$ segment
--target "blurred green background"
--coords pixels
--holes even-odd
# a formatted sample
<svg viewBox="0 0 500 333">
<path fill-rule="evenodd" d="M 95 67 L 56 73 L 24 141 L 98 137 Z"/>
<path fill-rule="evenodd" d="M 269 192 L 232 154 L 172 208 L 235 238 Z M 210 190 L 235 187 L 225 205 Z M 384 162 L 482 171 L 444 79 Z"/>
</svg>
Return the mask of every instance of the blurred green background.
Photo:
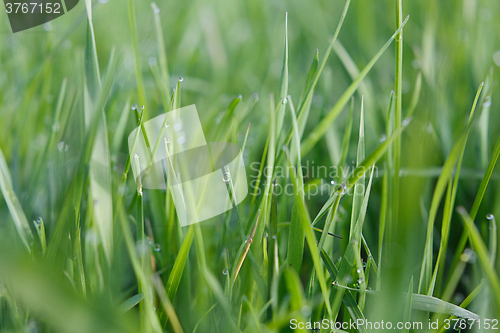
<svg viewBox="0 0 500 333">
<path fill-rule="evenodd" d="M 236 211 L 202 222 L 196 231 L 195 243 L 184 241 L 194 234 L 179 227 L 165 191 L 147 191 L 138 199 L 132 177 L 128 177 L 126 190 L 119 186 L 128 155 L 127 136 L 138 124 L 131 104 L 145 104 L 145 121 L 165 112 L 164 98 L 181 86 L 180 106 L 196 104 L 208 142 L 224 138 L 245 147 L 244 156 L 248 178 L 257 174 L 249 165 L 262 160 L 270 133 L 270 95 L 278 105 L 285 43 L 285 12 L 288 16 L 288 90 L 296 109 L 317 49 L 321 62 L 341 16 L 345 1 L 258 0 L 160 1 L 156 3 L 163 36 L 158 39 L 154 8 L 149 1 L 100 0 L 91 4 L 95 44 L 89 43 L 85 1 L 63 16 L 44 25 L 13 34 L 4 10 L 0 15 L 0 148 L 5 160 L 0 166 L 4 183 L 0 203 L 0 332 L 61 332 L 158 331 L 155 321 L 168 331 L 179 332 L 169 311 L 175 311 L 184 332 L 234 332 L 233 321 L 240 331 L 287 331 L 288 321 L 298 312 L 309 321 L 326 315 L 319 284 L 311 275 L 314 265 L 307 244 L 301 269 L 280 281 L 275 301 L 262 299 L 255 282 L 255 270 L 267 277 L 268 257 L 253 248 L 272 242 L 262 235 L 252 248 L 255 258 L 244 260 L 238 292 L 227 301 L 230 280 L 222 272 L 235 266 L 241 254 L 238 223 L 250 234 L 258 212 L 255 205 L 269 205 L 265 195 L 247 197 Z M 486 80 L 476 112 L 481 113 L 472 126 L 464 152 L 459 183 L 448 191 L 456 191 L 455 205 L 470 211 L 500 134 L 500 118 L 497 112 L 497 73 L 500 62 L 500 2 L 494 0 L 403 1 L 403 17 L 411 15 L 403 30 L 402 117 L 418 96 L 411 123 L 402 135 L 400 178 L 399 204 L 392 207 L 399 212 L 387 240 L 398 253 L 383 252 L 387 268 L 385 291 L 407 292 L 411 275 L 417 292 L 430 208 L 438 176 L 467 123 L 477 89 Z M 315 88 L 303 138 L 307 138 L 396 29 L 396 1 L 352 0 L 345 21 Z M 109 262 L 98 231 L 99 218 L 94 217 L 88 162 L 81 159 L 88 143 L 89 126 L 85 126 L 86 94 L 89 79 L 89 52 L 95 48 L 104 91 L 106 78 L 114 77 L 103 107 L 109 148 L 112 216 L 113 261 Z M 356 165 L 361 100 L 364 96 L 365 143 L 367 156 L 388 137 L 386 117 L 395 85 L 396 52 L 393 41 L 355 91 L 352 136 L 348 137 L 346 166 Z M 434 296 L 458 305 L 489 275 L 479 260 L 460 261 L 467 237 L 460 215 L 454 210 Z M 341 162 L 342 146 L 349 119 L 348 104 L 313 148 L 302 157 L 302 163 L 333 167 Z M 384 164 L 390 163 L 387 156 L 378 163 L 362 233 L 377 263 L 382 241 L 379 232 L 384 194 Z M 499 168 L 494 169 L 475 222 L 488 249 L 497 251 L 487 214 L 500 215 Z M 277 202 L 279 273 L 287 276 L 288 233 L 295 198 L 279 196 Z M 334 228 L 345 239 L 328 244 L 328 253 L 335 263 L 349 247 L 352 199 L 349 195 L 339 205 Z M 134 229 L 142 215 L 152 245 L 146 254 L 138 248 L 145 283 L 134 266 L 121 221 Z M 402 316 L 406 305 L 372 301 L 369 294 L 364 314 L 373 319 Z M 498 299 L 484 287 L 484 304 L 473 302 L 470 310 L 490 318 L 498 318 Z M 14 215 L 22 211 L 34 236 L 30 255 L 21 242 Z M 431 242 L 434 264 L 442 244 L 440 233 L 446 204 L 440 204 Z M 314 218 L 330 196 L 326 193 L 306 196 L 307 210 Z M 152 283 L 155 271 L 167 287 L 178 276 L 178 289 L 166 289 L 171 301 L 165 301 Z M 204 249 L 207 267 L 215 279 L 204 281 L 199 249 Z M 345 305 L 339 306 L 336 317 L 342 321 L 353 317 Z M 262 231 L 270 234 L 272 215 L 268 206 Z M 304 177 L 306 184 L 330 183 L 331 178 Z M 161 48 L 165 47 L 168 73 L 161 73 Z M 430 314 L 415 308 L 412 318 L 426 321 Z M 293 123 L 287 110 L 282 135 L 286 136 Z M 338 293 L 325 270 L 333 305 Z M 41 217 L 47 235 L 39 238 L 36 222 Z M 135 53 L 130 15 L 136 23 L 137 57 Z M 91 105 L 99 105 L 100 93 L 90 93 Z M 182 252 L 187 256 L 180 269 L 174 264 Z M 295 305 L 293 293 L 306 293 Z M 492 270 L 498 272 L 500 265 L 493 257 Z M 367 262 L 369 254 L 363 249 L 359 256 Z M 292 180 L 277 179 L 283 186 Z M 43 237 L 50 246 L 43 250 Z M 140 246 L 139 233 L 133 235 Z M 376 290 L 376 282 L 366 284 Z M 140 303 L 135 295 L 145 295 Z M 383 279 L 379 273 L 371 280 Z M 285 160 L 273 162 L 286 166 Z M 239 103 L 234 112 L 230 105 Z"/>
</svg>

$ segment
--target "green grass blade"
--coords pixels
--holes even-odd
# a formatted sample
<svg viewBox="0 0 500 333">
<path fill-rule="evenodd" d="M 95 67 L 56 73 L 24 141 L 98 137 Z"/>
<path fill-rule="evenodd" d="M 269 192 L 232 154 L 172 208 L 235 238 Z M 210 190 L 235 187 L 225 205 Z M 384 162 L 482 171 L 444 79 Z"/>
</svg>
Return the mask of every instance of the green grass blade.
<svg viewBox="0 0 500 333">
<path fill-rule="evenodd" d="M 500 155 L 500 137 L 496 143 L 486 171 L 484 176 L 479 187 L 478 192 L 474 201 L 473 205 L 471 209 L 471 213 L 470 215 L 474 220 L 476 216 L 490 180 L 497 161 Z"/>
<path fill-rule="evenodd" d="M 345 290 L 345 294 L 343 300 L 343 301 L 352 317 L 355 321 L 358 320 L 364 320 L 365 318 L 362 311 L 360 310 L 356 301 L 350 290 Z M 339 272 L 328 255 L 323 249 L 321 252 L 321 257 L 333 281 L 337 281 Z M 365 327 L 361 325 L 360 330 L 362 332 L 367 332 Z"/>
<path fill-rule="evenodd" d="M 157 40 L 158 56 L 159 60 L 159 64 L 161 76 L 161 82 L 163 90 L 166 96 L 168 95 L 169 89 L 170 76 L 169 75 L 166 48 L 164 40 L 162 24 L 160 16 L 160 10 L 154 1 L 151 4 L 153 11 L 155 23 L 155 28 Z"/>
<path fill-rule="evenodd" d="M 129 27 L 131 35 L 133 49 L 134 53 L 135 65 L 135 72 L 137 84 L 138 94 L 139 100 L 141 105 L 146 105 L 146 97 L 141 68 L 140 61 L 138 42 L 137 35 L 137 29 L 135 9 L 134 4 L 134 0 L 128 0 L 127 5 L 128 18 L 129 22 Z"/>
<path fill-rule="evenodd" d="M 283 65 L 281 77 L 279 96 L 279 102 L 278 109 L 276 117 L 276 133 L 278 133 L 277 141 L 278 147 L 280 140 L 280 134 L 282 133 L 282 129 L 286 106 L 288 93 L 288 79 L 289 81 L 288 72 L 288 13 L 286 13 L 285 18 L 285 46 L 283 60 Z"/>
<path fill-rule="evenodd" d="M 112 261 L 113 237 L 113 225 L 111 177 L 111 166 L 106 116 L 103 109 L 95 109 L 95 102 L 98 98 L 101 92 L 101 83 L 95 38 L 92 20 L 91 7 L 87 5 L 88 16 L 89 18 L 87 28 L 87 39 L 85 55 L 84 92 L 84 103 L 86 126 L 88 129 L 91 120 L 96 114 L 100 114 L 102 119 L 98 124 L 98 128 L 93 147 L 90 164 L 90 184 L 94 206 L 93 208 L 96 232 L 100 237 L 108 262 Z M 112 63 L 114 58 L 114 50 L 110 55 L 110 59 L 109 63 Z"/>
<path fill-rule="evenodd" d="M 319 59 L 318 56 L 318 50 L 316 50 L 306 81 L 304 88 L 299 99 L 299 106 L 302 106 L 301 111 L 298 117 L 299 132 L 301 139 L 305 128 L 306 124 L 309 114 L 312 101 L 312 97 L 314 92 L 314 88 L 313 86 L 315 77 L 318 70 Z M 307 94 L 311 87 L 312 87 L 311 94 Z M 306 100 L 306 95 L 308 97 Z"/>
</svg>

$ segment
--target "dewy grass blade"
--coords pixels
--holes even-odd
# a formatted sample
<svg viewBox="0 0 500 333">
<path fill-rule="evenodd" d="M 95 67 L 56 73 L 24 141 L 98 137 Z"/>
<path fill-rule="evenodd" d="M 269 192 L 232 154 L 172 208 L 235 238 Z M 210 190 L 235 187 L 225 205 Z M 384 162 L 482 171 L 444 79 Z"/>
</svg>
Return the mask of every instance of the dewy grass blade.
<svg viewBox="0 0 500 333">
<path fill-rule="evenodd" d="M 169 299 L 173 299 L 175 297 L 182 275 L 188 256 L 189 251 L 194 237 L 194 225 L 190 225 L 186 233 L 185 237 L 175 261 L 174 265 L 170 274 L 168 280 L 166 287 L 166 291 Z"/>
<path fill-rule="evenodd" d="M 497 227 L 495 218 L 493 214 L 489 214 L 488 213 L 487 218 L 490 222 L 489 232 L 490 232 L 489 250 L 490 256 L 490 263 L 493 268 L 495 267 L 496 258 L 497 250 Z"/>
<path fill-rule="evenodd" d="M 404 321 L 407 322 L 411 322 L 411 315 L 412 311 L 411 311 L 413 299 L 413 276 L 412 276 L 409 284 L 407 297 L 406 300 L 404 314 Z M 401 331 L 404 332 L 408 333 L 410 332 L 409 328 L 406 329 Z"/>
<path fill-rule="evenodd" d="M 85 54 L 84 95 L 84 104 L 86 128 L 89 128 L 90 122 L 96 114 L 100 114 L 101 120 L 98 124 L 98 127 L 91 156 L 90 167 L 90 184 L 94 206 L 95 231 L 100 237 L 108 263 L 112 261 L 113 239 L 113 225 L 111 173 L 111 166 L 107 125 L 106 117 L 103 108 L 96 109 L 95 101 L 97 100 L 102 88 L 93 25 L 92 21 L 91 6 L 87 5 L 88 18 L 87 25 L 87 38 Z M 110 59 L 114 59 L 114 50 L 110 55 Z"/>
<path fill-rule="evenodd" d="M 135 13 L 134 0 L 128 0 L 127 5 L 127 9 L 128 15 L 129 25 L 131 36 L 135 62 L 135 70 L 137 85 L 139 100 L 141 105 L 146 105 L 146 97 L 142 75 L 138 45 L 136 17 Z M 146 145 L 149 147 L 149 144 Z"/>
<path fill-rule="evenodd" d="M 166 96 L 168 95 L 170 78 L 169 75 L 167 58 L 165 42 L 164 40 L 162 24 L 160 16 L 160 10 L 154 1 L 151 4 L 153 11 L 155 22 L 155 27 L 157 39 L 158 54 L 160 71 L 161 75 L 162 87 Z"/>
<path fill-rule="evenodd" d="M 339 164 L 339 168 L 343 168 L 345 164 L 347 157 L 351 136 L 353 124 L 354 102 L 354 97 L 351 97 L 351 102 L 349 112 L 349 116 L 342 144 L 342 149 L 341 156 Z M 340 176 L 338 180 L 336 181 L 340 180 Z"/>
<path fill-rule="evenodd" d="M 291 114 L 293 135 L 292 134 L 291 153 L 291 161 L 292 165 L 297 165 L 298 197 L 294 195 L 294 202 L 292 210 L 291 222 L 288 241 L 287 259 L 289 264 L 300 274 L 302 263 L 304 247 L 304 238 L 305 236 L 298 208 L 301 203 L 299 201 L 299 196 L 301 201 L 304 199 L 303 182 L 303 177 L 301 163 L 300 136 L 298 124 L 293 103 L 290 96 L 290 100 L 289 105 Z"/>
<path fill-rule="evenodd" d="M 433 274 L 427 295 L 433 295 L 437 276 L 439 268 L 439 265 L 444 265 L 444 262 L 448 241 L 451 221 L 453 208 L 455 206 L 455 202 L 458 186 L 459 177 L 466 145 L 464 144 L 460 153 L 457 164 L 453 184 L 449 183 L 449 190 L 446 197 L 445 208 L 443 216 L 441 239 L 440 250 L 439 248 L 438 256 Z M 470 114 L 469 119 L 469 124 L 474 114 L 475 108 L 473 108 Z M 427 264 L 432 264 L 430 259 Z"/>
<path fill-rule="evenodd" d="M 470 238 L 478 257 L 480 264 L 486 275 L 488 281 L 492 288 L 492 291 L 495 296 L 494 299 L 497 307 L 500 307 L 500 281 L 498 275 L 490 263 L 490 259 L 487 248 L 474 222 L 470 216 L 467 212 L 464 207 L 460 206 L 457 210 L 463 219 L 464 223 L 470 234 Z"/>
<path fill-rule="evenodd" d="M 177 316 L 174 308 L 166 292 L 160 277 L 157 274 L 153 276 L 153 284 L 158 294 L 160 301 L 172 324 L 173 329 L 175 333 L 183 333 L 182 327 Z"/>
<path fill-rule="evenodd" d="M 131 108 L 131 101 L 130 96 L 125 103 L 125 104 L 120 115 L 120 117 L 111 142 L 111 153 L 113 156 L 116 155 L 121 146 L 129 117 Z"/>
<path fill-rule="evenodd" d="M 466 144 L 468 136 L 472 126 L 477 118 L 479 113 L 474 113 L 484 82 L 479 87 L 477 92 L 471 109 L 470 118 L 466 127 L 453 147 L 449 155 L 444 164 L 442 172 L 438 179 L 432 198 L 427 228 L 426 241 L 424 251 L 424 258 L 422 261 L 419 283 L 418 293 L 422 293 L 424 290 L 428 290 L 431 283 L 432 265 L 432 247 L 434 223 L 442 196 L 449 178 L 458 159 Z"/>
<path fill-rule="evenodd" d="M 351 218 L 350 233 L 350 237 L 352 237 L 354 228 L 359 215 L 360 209 L 362 203 L 365 190 L 365 178 L 364 173 L 359 178 L 354 185 L 354 189 L 352 209 Z M 359 135 L 357 151 L 357 160 L 356 162 L 358 166 L 365 158 L 364 121 L 364 99 L 362 96 L 361 103 L 360 121 L 359 130 Z"/>
<path fill-rule="evenodd" d="M 311 74 L 314 70 L 314 74 L 308 85 L 306 81 L 306 90 L 302 93 L 297 113 L 297 119 L 300 131 L 300 139 L 302 137 L 308 117 L 313 96 L 314 90 L 328 59 L 334 44 L 338 37 L 349 7 L 351 0 L 346 0 L 341 16 L 332 39 L 318 68 L 316 69 L 317 65 L 314 60 L 309 74 Z M 288 144 L 292 138 L 293 132 L 293 128 L 289 130 L 285 143 Z M 284 157 L 282 150 L 278 155 L 279 162 Z M 308 77 L 307 81 L 309 81 L 309 75 Z"/>
<path fill-rule="evenodd" d="M 323 136 L 331 123 L 335 120 L 356 90 L 361 82 L 371 69 L 384 52 L 389 46 L 409 19 L 409 15 L 403 22 L 401 26 L 371 60 L 361 72 L 360 76 L 350 85 L 337 102 L 313 130 L 302 144 L 302 149 L 303 155 L 306 155 L 316 144 Z"/>
<path fill-rule="evenodd" d="M 318 56 L 318 50 L 316 50 L 315 55 L 308 74 L 304 88 L 299 99 L 299 106 L 301 106 L 301 113 L 298 118 L 299 132 L 301 139 L 303 134 L 308 117 L 312 101 L 312 97 L 314 90 L 312 87 L 311 93 L 307 95 L 308 91 L 309 91 L 314 83 L 314 79 L 316 75 L 318 68 L 319 61 Z M 308 97 L 306 100 L 306 94 Z"/>
<path fill-rule="evenodd" d="M 395 39 L 396 57 L 395 80 L 395 93 L 394 95 L 395 99 L 394 122 L 393 126 L 394 130 L 402 126 L 402 104 L 403 64 L 403 33 L 402 26 L 404 25 L 403 21 L 402 6 L 402 0 L 396 0 L 396 27 L 399 31 Z M 393 147 L 394 164 L 392 172 L 392 200 L 391 204 L 392 208 L 392 218 L 391 218 L 388 230 L 393 230 L 391 223 L 398 224 L 399 207 L 400 175 L 401 153 L 401 137 L 397 137 L 394 141 Z"/>
<path fill-rule="evenodd" d="M 360 310 L 356 301 L 350 290 L 345 290 L 345 297 L 342 299 L 353 319 L 358 320 L 365 320 L 365 318 L 362 311 Z M 333 281 L 337 280 L 339 272 L 326 252 L 323 249 L 320 254 L 329 274 Z M 364 325 L 359 328 L 360 332 L 366 333 L 367 331 Z M 334 286 L 337 286 L 339 284 L 334 283 Z"/>
<path fill-rule="evenodd" d="M 472 219 L 475 219 L 487 187 L 498 159 L 500 155 L 500 136 L 496 143 L 485 174 L 482 180 L 477 194 L 472 207 L 470 215 Z"/>
</svg>

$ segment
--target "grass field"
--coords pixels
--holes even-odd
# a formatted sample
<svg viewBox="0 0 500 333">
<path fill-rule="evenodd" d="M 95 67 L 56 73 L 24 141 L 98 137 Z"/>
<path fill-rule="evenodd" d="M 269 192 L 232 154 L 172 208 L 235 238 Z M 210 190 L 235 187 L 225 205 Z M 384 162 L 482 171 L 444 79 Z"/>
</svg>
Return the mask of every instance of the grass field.
<svg viewBox="0 0 500 333">
<path fill-rule="evenodd" d="M 500 66 L 500 2 L 493 0 L 407 1 L 397 0 L 290 0 L 200 0 L 186 1 L 82 0 L 73 10 L 48 24 L 12 34 L 6 13 L 0 14 L 0 327 L 2 332 L 315 332 L 373 332 L 377 331 L 428 332 L 493 332 L 500 328 L 500 265 L 495 216 L 500 216 L 500 171 L 496 165 L 500 152 L 500 117 L 498 113 L 498 70 Z M 171 191 L 143 189 L 133 178 L 127 138 L 135 128 L 160 114 L 195 103 L 207 141 L 237 143 L 243 150 L 249 194 L 237 207 L 203 222 L 180 227 Z"/>
</svg>

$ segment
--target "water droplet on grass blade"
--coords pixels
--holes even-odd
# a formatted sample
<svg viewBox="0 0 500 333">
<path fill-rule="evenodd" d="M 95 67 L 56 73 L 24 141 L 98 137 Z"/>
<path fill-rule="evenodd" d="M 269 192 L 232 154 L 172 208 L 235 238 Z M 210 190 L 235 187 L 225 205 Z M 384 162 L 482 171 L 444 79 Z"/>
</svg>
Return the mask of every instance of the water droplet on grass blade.
<svg viewBox="0 0 500 333">
<path fill-rule="evenodd" d="M 486 96 L 485 99 L 484 104 L 483 102 L 483 107 L 485 107 L 486 108 L 491 106 L 491 98 L 490 96 Z"/>
<path fill-rule="evenodd" d="M 222 178 L 223 182 L 227 183 L 229 182 L 231 178 L 230 177 L 230 173 L 228 172 L 224 172 L 223 176 Z"/>
<path fill-rule="evenodd" d="M 184 78 L 183 80 L 183 77 L 179 77 L 178 81 L 181 82 L 183 82 Z"/>
<path fill-rule="evenodd" d="M 67 144 L 64 144 L 66 143 L 62 141 L 57 144 L 57 149 L 61 152 L 66 152 L 68 149 L 69 148 Z"/>
<path fill-rule="evenodd" d="M 408 117 L 408 118 L 403 119 L 402 124 L 402 126 L 408 126 L 410 123 L 412 119 L 412 117 Z"/>
<path fill-rule="evenodd" d="M 224 275 L 228 275 L 228 273 L 229 273 L 227 268 L 223 270 L 222 274 Z"/>
<path fill-rule="evenodd" d="M 495 219 L 494 218 L 494 215 L 490 213 L 491 214 L 487 214 L 486 217 L 486 219 L 491 220 Z"/>
<path fill-rule="evenodd" d="M 160 244 L 157 243 L 155 246 L 155 250 L 156 252 L 160 252 L 161 251 L 161 247 Z"/>
</svg>

